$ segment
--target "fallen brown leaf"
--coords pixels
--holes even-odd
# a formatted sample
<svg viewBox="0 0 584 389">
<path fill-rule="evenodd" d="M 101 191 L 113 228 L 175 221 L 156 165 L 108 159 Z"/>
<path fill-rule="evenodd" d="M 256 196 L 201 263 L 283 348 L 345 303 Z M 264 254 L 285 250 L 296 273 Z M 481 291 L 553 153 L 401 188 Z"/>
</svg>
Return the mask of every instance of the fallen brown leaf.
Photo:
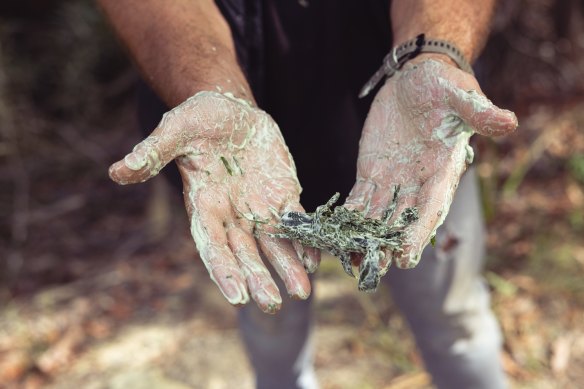
<svg viewBox="0 0 584 389">
<path fill-rule="evenodd" d="M 8 383 L 20 380 L 28 370 L 32 364 L 32 361 L 29 355 L 23 350 L 18 350 L 1 354 L 0 355 L 0 382 Z"/>
<path fill-rule="evenodd" d="M 399 376 L 391 381 L 384 389 L 419 389 L 428 387 L 431 383 L 431 377 L 427 373 L 423 372 L 415 372 Z"/>
<path fill-rule="evenodd" d="M 552 349 L 550 364 L 553 374 L 557 376 L 561 375 L 565 373 L 569 365 L 572 346 L 572 341 L 571 336 L 565 335 L 561 336 L 553 342 L 551 347 Z"/>
<path fill-rule="evenodd" d="M 60 340 L 42 354 L 37 361 L 38 368 L 44 373 L 50 375 L 54 374 L 69 364 L 74 357 L 77 350 L 85 339 L 86 336 L 81 326 L 70 327 Z"/>
</svg>

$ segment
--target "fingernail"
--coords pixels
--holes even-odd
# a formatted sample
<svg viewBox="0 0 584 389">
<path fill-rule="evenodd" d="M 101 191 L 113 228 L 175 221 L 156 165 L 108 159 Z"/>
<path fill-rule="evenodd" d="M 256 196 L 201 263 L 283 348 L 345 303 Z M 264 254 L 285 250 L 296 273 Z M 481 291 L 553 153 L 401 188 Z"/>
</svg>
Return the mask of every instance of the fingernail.
<svg viewBox="0 0 584 389">
<path fill-rule="evenodd" d="M 293 292 L 289 294 L 292 299 L 305 300 L 309 297 L 310 293 L 305 290 L 301 285 L 299 285 L 295 288 L 297 289 Z"/>
<path fill-rule="evenodd" d="M 118 175 L 118 170 L 121 164 L 117 163 L 111 166 L 110 167 L 108 173 L 110 178 L 117 183 L 121 185 L 125 185 L 129 183 L 129 181 L 119 174 Z"/>
<path fill-rule="evenodd" d="M 258 293 L 256 297 L 258 300 L 258 304 L 262 309 L 266 313 L 273 314 L 278 311 L 282 303 L 281 295 L 277 294 L 277 295 L 270 292 L 265 292 L 263 291 Z"/>
<path fill-rule="evenodd" d="M 279 305 L 282 303 L 282 299 L 278 292 L 274 292 L 276 293 L 268 293 L 268 295 L 271 301 L 271 303 Z"/>
<path fill-rule="evenodd" d="M 136 171 L 140 170 L 146 166 L 148 162 L 147 154 L 144 149 L 136 149 L 131 153 L 125 156 L 124 161 L 127 167 L 132 170 Z"/>
<path fill-rule="evenodd" d="M 245 286 L 231 279 L 224 279 L 221 284 L 221 290 L 223 294 L 230 304 L 234 305 L 245 304 L 249 301 L 249 296 L 245 287 Z"/>
<path fill-rule="evenodd" d="M 303 253 L 302 257 L 303 263 L 305 270 L 308 274 L 312 274 L 313 273 L 317 270 L 318 266 L 318 264 L 314 261 L 312 257 L 305 253 Z"/>
</svg>

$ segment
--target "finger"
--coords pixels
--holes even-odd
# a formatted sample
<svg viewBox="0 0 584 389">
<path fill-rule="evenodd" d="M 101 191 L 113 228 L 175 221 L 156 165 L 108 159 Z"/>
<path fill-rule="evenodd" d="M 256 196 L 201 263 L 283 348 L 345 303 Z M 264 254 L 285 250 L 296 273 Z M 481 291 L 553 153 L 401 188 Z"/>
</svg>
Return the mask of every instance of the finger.
<svg viewBox="0 0 584 389">
<path fill-rule="evenodd" d="M 293 246 L 296 251 L 298 256 L 301 257 L 302 263 L 306 272 L 309 274 L 315 273 L 320 264 L 321 260 L 321 253 L 320 249 L 312 247 L 303 246 L 298 240 L 292 241 Z"/>
<path fill-rule="evenodd" d="M 393 198 L 395 191 L 394 187 L 392 191 L 386 190 L 381 193 L 374 195 L 374 200 L 381 204 L 385 203 L 387 207 L 378 207 L 375 216 L 377 218 L 385 217 L 385 213 L 388 207 L 395 206 L 392 217 L 386 222 L 391 225 L 397 222 L 408 208 L 417 208 L 420 192 L 420 186 L 414 183 L 400 185 L 397 197 L 397 204 L 393 205 Z M 400 252 L 389 249 L 383 249 L 384 256 L 380 256 L 379 263 L 379 268 L 380 276 L 385 275 L 394 261 L 400 268 L 401 266 L 397 261 L 404 255 Z M 407 247 L 409 229 L 404 230 L 404 246 L 401 248 Z"/>
<path fill-rule="evenodd" d="M 321 253 L 319 249 L 311 247 L 303 246 L 298 240 L 293 240 L 292 244 L 298 256 L 304 267 L 306 272 L 310 274 L 315 272 L 320 264 L 321 258 Z M 305 212 L 304 208 L 297 202 L 291 202 L 286 205 L 281 212 L 282 214 L 290 211 L 301 212 Z"/>
<path fill-rule="evenodd" d="M 257 239 L 263 252 L 266 256 L 286 286 L 288 294 L 292 297 L 304 300 L 309 297 L 311 290 L 309 279 L 300 261 L 298 261 L 296 253 L 291 243 L 287 240 L 275 238 L 261 232 Z"/>
<path fill-rule="evenodd" d="M 143 182 L 157 175 L 162 168 L 175 158 L 179 156 L 182 149 L 179 143 L 183 141 L 178 132 L 182 129 L 174 125 L 173 116 L 167 113 L 157 128 L 145 139 L 134 147 L 132 152 L 128 154 L 121 160 L 110 166 L 109 170 L 109 174 L 112 180 L 122 185 Z"/>
<path fill-rule="evenodd" d="M 375 183 L 369 180 L 358 178 L 356 182 L 344 203 L 343 206 L 349 209 L 362 211 L 366 211 L 369 206 L 371 199 L 376 187 Z"/>
<path fill-rule="evenodd" d="M 371 196 L 369 211 L 366 217 L 376 219 L 381 219 L 387 216 L 386 213 L 393 205 L 394 195 L 396 190 L 395 186 L 389 188 L 378 186 Z M 380 277 L 386 274 L 391 265 L 393 255 L 391 249 L 384 249 L 378 257 L 377 264 L 377 269 Z M 388 223 L 391 223 L 399 213 L 394 211 L 392 216 Z M 402 209 L 405 208 L 406 201 L 402 207 Z M 360 261 L 360 266 L 363 264 Z"/>
<path fill-rule="evenodd" d="M 396 266 L 403 269 L 412 268 L 418 264 L 423 250 L 430 242 L 431 238 L 435 235 L 437 229 L 443 222 L 447 214 L 454 195 L 456 185 L 452 185 L 453 179 L 448 175 L 452 172 L 448 172 L 445 174 L 440 174 L 432 177 L 426 181 L 420 190 L 416 206 L 418 210 L 419 219 L 406 228 L 406 241 L 403 247 L 403 252 L 395 258 Z"/>
<path fill-rule="evenodd" d="M 450 104 L 456 113 L 461 119 L 478 133 L 487 136 L 500 136 L 514 131 L 518 125 L 517 117 L 513 112 L 503 109 L 497 107 L 479 91 L 473 90 L 468 91 L 455 87 L 448 87 L 447 92 Z"/>
<path fill-rule="evenodd" d="M 190 210 L 191 224 L 191 232 L 200 256 L 212 279 L 229 302 L 234 305 L 246 304 L 249 300 L 245 279 L 238 265 L 237 261 L 229 247 L 227 238 L 222 221 L 210 212 L 198 212 L 198 208 Z"/>
<path fill-rule="evenodd" d="M 377 185 L 370 180 L 361 179 L 357 179 L 357 181 L 352 189 L 343 206 L 349 209 L 356 210 L 365 213 L 366 216 L 370 210 L 373 197 L 376 191 Z M 353 266 L 360 267 L 364 257 L 364 254 L 360 253 L 350 253 L 351 262 Z"/>
<path fill-rule="evenodd" d="M 370 201 L 370 205 L 366 217 L 371 218 L 377 219 L 381 219 L 390 206 L 392 202 L 395 191 L 395 187 L 390 188 L 378 186 L 371 196 Z"/>
<path fill-rule="evenodd" d="M 405 183 L 400 185 L 400 187 L 397 198 L 397 204 L 393 212 L 393 215 L 389 222 L 391 224 L 398 218 L 400 218 L 404 211 L 408 208 L 417 207 L 420 195 L 421 190 L 421 186 L 416 183 Z M 391 202 L 388 191 L 383 197 L 381 201 L 387 201 L 388 206 Z M 391 192 L 391 196 L 393 196 L 393 192 Z"/>
<path fill-rule="evenodd" d="M 251 295 L 254 300 L 263 312 L 272 314 L 279 310 L 283 302 L 276 284 L 262 261 L 257 248 L 256 242 L 250 231 L 246 231 L 234 225 L 227 226 L 227 237 L 232 251 L 239 263 L 239 266 L 247 282 L 248 288 Z"/>
</svg>

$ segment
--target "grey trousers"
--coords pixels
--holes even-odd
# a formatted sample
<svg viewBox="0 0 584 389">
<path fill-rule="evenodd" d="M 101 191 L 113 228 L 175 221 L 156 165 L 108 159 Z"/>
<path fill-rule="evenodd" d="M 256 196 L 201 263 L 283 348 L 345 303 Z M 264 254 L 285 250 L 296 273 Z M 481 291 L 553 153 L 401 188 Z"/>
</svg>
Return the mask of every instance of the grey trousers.
<svg viewBox="0 0 584 389">
<path fill-rule="evenodd" d="M 501 336 L 498 324 L 490 308 L 489 294 L 481 276 L 484 259 L 484 229 L 475 172 L 471 169 L 462 178 L 447 219 L 437 234 L 437 247 L 445 246 L 444 251 L 430 247 L 425 249 L 420 263 L 415 269 L 405 270 L 391 268 L 384 280 L 389 283 L 392 295 L 412 330 L 426 367 L 432 377 L 434 385 L 441 389 L 495 389 L 507 387 L 500 360 Z M 239 319 L 241 333 L 257 378 L 257 387 L 261 389 L 310 388 L 318 387 L 313 365 L 312 319 L 311 303 L 310 299 L 306 301 L 287 301 L 281 312 L 274 316 L 266 315 L 250 304 L 240 310 Z"/>
</svg>

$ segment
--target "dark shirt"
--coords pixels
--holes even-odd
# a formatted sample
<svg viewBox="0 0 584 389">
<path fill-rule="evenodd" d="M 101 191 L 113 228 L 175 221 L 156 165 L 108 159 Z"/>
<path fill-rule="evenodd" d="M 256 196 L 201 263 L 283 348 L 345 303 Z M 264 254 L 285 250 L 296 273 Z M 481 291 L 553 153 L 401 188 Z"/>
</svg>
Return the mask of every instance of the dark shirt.
<svg viewBox="0 0 584 389">
<path fill-rule="evenodd" d="M 355 181 L 358 144 L 362 127 L 374 93 L 364 99 L 357 99 L 358 91 L 378 67 L 391 46 L 391 32 L 389 20 L 389 2 L 377 0 L 308 0 L 304 1 L 238 0 L 218 0 L 217 4 L 231 28 L 240 64 L 247 77 L 259 106 L 273 116 L 280 127 L 297 166 L 299 180 L 304 189 L 301 198 L 303 206 L 310 210 L 325 202 L 336 192 L 341 192 L 341 198 L 346 197 Z M 142 88 L 139 107 L 141 125 L 147 133 L 154 128 L 167 108 L 151 91 Z M 180 182 L 174 171 L 175 181 Z"/>
</svg>

